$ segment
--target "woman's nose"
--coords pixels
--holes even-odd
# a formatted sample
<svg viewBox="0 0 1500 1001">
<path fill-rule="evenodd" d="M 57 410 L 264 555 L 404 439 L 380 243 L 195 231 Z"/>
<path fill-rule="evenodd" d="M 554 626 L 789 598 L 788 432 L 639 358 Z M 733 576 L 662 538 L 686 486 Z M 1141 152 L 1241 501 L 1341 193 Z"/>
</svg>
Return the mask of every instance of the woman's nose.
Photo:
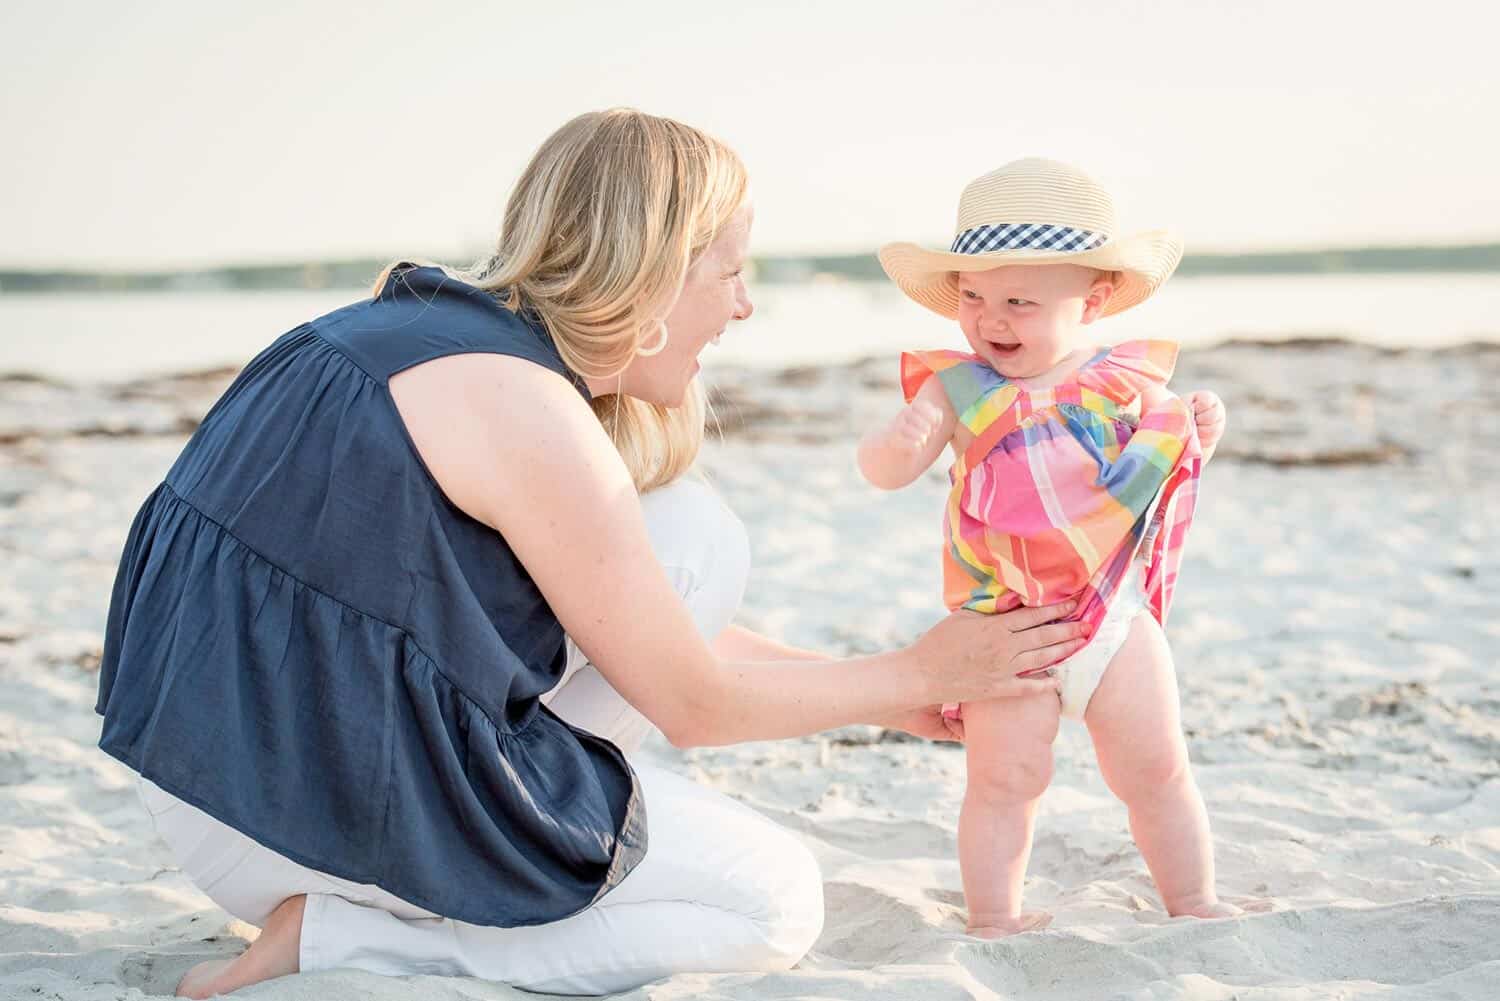
<svg viewBox="0 0 1500 1001">
<path fill-rule="evenodd" d="M 749 297 L 747 292 L 741 292 L 737 299 L 736 308 L 734 315 L 735 319 L 740 320 L 748 319 L 754 311 L 754 306 Z"/>
</svg>

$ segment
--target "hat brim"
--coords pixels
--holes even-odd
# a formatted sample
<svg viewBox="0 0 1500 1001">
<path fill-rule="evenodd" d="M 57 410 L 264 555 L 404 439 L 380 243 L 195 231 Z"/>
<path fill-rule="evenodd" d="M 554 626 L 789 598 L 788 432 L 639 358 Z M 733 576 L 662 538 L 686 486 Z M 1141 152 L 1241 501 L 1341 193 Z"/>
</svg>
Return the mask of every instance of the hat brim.
<svg viewBox="0 0 1500 1001">
<path fill-rule="evenodd" d="M 1122 276 L 1101 315 L 1110 316 L 1147 300 L 1174 272 L 1184 251 L 1181 239 L 1169 231 L 1150 231 L 1119 239 L 1088 251 L 1003 250 L 980 254 L 968 254 L 931 250 L 912 243 L 892 243 L 881 248 L 877 255 L 885 272 L 909 298 L 943 316 L 956 319 L 959 305 L 957 273 L 985 271 L 1004 266 L 1065 263 L 1117 272 Z"/>
</svg>

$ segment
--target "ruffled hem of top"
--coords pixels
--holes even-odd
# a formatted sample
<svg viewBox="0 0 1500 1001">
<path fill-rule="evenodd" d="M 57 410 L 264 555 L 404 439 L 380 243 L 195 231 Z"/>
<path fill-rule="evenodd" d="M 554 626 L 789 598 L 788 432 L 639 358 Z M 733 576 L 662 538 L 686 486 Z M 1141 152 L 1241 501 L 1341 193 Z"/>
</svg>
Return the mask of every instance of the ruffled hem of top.
<svg viewBox="0 0 1500 1001">
<path fill-rule="evenodd" d="M 621 880 L 645 854 L 647 818 L 628 766 L 613 744 L 568 725 L 541 706 L 518 727 L 501 726 L 451 681 L 409 634 L 290 577 L 163 484 L 143 506 L 130 530 L 111 608 L 97 710 L 106 717 L 100 747 L 172 794 L 294 861 L 340 878 L 376 885 L 435 914 L 480 925 L 515 926 L 549 923 L 586 908 Z M 386 839 L 395 824 L 403 837 Z"/>
</svg>

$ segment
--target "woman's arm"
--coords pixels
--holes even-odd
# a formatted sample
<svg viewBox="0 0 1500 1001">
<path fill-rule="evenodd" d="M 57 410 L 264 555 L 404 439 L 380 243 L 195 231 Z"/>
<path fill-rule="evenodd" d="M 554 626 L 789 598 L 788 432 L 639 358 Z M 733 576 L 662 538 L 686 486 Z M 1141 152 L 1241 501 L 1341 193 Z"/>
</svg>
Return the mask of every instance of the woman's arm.
<svg viewBox="0 0 1500 1001">
<path fill-rule="evenodd" d="M 826 661 L 834 659 L 831 655 L 785 644 L 737 625 L 730 625 L 711 644 L 712 652 L 718 659 L 726 661 Z"/>
<path fill-rule="evenodd" d="M 730 625 L 712 644 L 713 653 L 721 660 L 786 660 L 827 662 L 836 659 L 830 655 L 803 648 L 793 647 L 739 626 Z M 961 723 L 944 720 L 940 704 L 902 711 L 893 716 L 863 721 L 870 724 L 903 731 L 929 740 L 956 741 L 962 739 Z"/>
<path fill-rule="evenodd" d="M 1082 645 L 1081 625 L 1053 623 L 1067 608 L 1026 609 L 1006 616 L 952 615 L 908 648 L 883 654 L 824 663 L 719 661 L 710 650 L 653 554 L 634 486 L 619 455 L 590 409 L 564 379 L 530 362 L 508 356 L 475 354 L 441 358 L 412 368 L 390 380 L 395 403 L 424 462 L 451 502 L 504 536 L 576 644 L 612 685 L 679 747 L 798 736 L 938 702 L 986 699 L 1051 690 L 1055 681 L 1018 679 L 1014 674 L 1055 663 Z"/>
</svg>

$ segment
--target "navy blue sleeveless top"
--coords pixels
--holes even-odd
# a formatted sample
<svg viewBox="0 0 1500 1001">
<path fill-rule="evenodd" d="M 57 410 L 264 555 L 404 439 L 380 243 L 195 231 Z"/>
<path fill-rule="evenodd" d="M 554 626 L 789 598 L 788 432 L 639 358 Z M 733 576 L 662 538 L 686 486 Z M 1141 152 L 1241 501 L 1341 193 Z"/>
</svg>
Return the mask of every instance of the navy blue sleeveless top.
<svg viewBox="0 0 1500 1001">
<path fill-rule="evenodd" d="M 423 465 L 388 392 L 388 379 L 411 366 L 446 355 L 477 352 L 520 356 L 584 387 L 567 369 L 543 328 L 434 268 L 402 267 L 377 298 L 351 305 L 289 331 L 249 363 L 213 407 L 131 526 L 111 599 L 96 709 L 104 718 L 100 747 L 174 795 L 292 860 L 338 877 L 375 885 L 436 914 L 480 925 L 515 926 L 552 922 L 587 907 L 620 881 L 646 853 L 646 816 L 633 773 L 612 743 L 567 725 L 538 702 L 563 669 L 563 629 L 503 537 L 452 505 Z"/>
</svg>

